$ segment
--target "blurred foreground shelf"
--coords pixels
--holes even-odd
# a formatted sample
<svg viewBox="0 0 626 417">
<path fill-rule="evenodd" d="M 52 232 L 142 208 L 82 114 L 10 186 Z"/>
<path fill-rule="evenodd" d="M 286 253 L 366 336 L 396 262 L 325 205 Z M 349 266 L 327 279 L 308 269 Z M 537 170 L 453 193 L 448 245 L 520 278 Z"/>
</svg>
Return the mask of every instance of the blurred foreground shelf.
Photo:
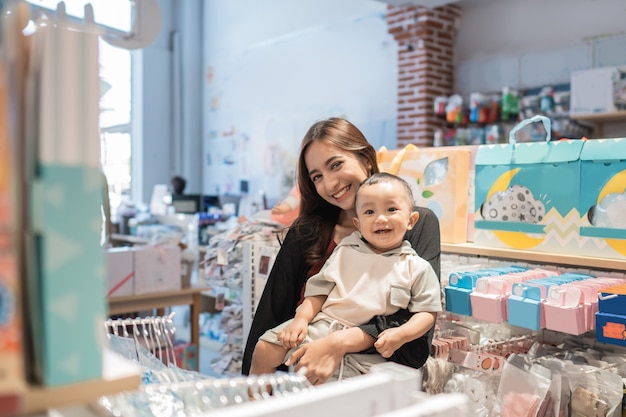
<svg viewBox="0 0 626 417">
<path fill-rule="evenodd" d="M 141 370 L 139 366 L 113 352 L 105 350 L 103 357 L 103 379 L 89 381 L 58 387 L 29 387 L 23 395 L 21 413 L 25 414 L 42 413 L 49 409 L 68 407 L 78 405 L 84 405 L 96 402 L 102 396 L 111 395 L 125 391 L 133 391 L 139 388 L 141 380 Z"/>
</svg>

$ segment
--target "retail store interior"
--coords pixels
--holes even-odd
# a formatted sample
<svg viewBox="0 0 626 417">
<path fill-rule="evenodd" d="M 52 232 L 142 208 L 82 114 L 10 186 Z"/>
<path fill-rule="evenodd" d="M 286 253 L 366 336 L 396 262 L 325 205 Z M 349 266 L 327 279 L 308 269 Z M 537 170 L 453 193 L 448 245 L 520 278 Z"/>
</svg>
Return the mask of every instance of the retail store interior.
<svg viewBox="0 0 626 417">
<path fill-rule="evenodd" d="M 626 3 L 622 0 L 183 0 L 0 0 L 0 338 L 0 416 L 261 416 L 339 414 L 382 416 L 626 416 L 626 117 Z M 363 135 L 379 170 L 402 178 L 410 189 L 414 205 L 428 210 L 439 229 L 433 240 L 437 255 L 428 258 L 408 236 L 406 241 L 439 279 L 441 308 L 432 329 L 418 338 L 427 341 L 424 362 L 412 367 L 369 351 L 377 360 L 365 368 L 348 353 L 326 383 L 318 384 L 296 365 L 260 375 L 249 374 L 248 337 L 260 328 L 254 314 L 273 315 L 293 298 L 277 283 L 282 275 L 311 272 L 288 239 L 294 223 L 328 241 L 327 258 L 336 244 L 322 227 L 311 230 L 310 218 L 352 212 L 340 201 L 344 190 L 322 191 L 320 171 L 298 177 L 315 159 L 300 158 L 301 144 L 312 125 L 330 120 L 346 121 Z M 408 313 L 409 294 L 399 294 L 392 284 L 388 302 Z M 400 325 L 381 313 L 373 340 Z M 307 201 L 313 194 L 331 208 L 324 212 Z M 371 169 L 362 153 L 357 160 L 369 177 Z M 351 360 L 357 361 L 358 377 L 349 373 Z M 414 228 L 421 230 L 428 217 L 422 216 Z M 332 217 L 335 232 L 342 226 Z"/>
</svg>

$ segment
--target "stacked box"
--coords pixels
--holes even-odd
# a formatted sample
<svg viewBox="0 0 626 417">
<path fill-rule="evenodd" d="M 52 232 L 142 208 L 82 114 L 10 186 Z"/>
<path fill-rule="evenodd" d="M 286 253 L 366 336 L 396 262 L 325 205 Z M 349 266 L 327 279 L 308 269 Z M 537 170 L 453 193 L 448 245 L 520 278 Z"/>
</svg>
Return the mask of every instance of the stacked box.
<svg viewBox="0 0 626 417">
<path fill-rule="evenodd" d="M 147 246 L 137 247 L 134 253 L 135 257 L 135 274 L 134 293 L 137 295 L 156 292 L 181 290 L 181 250 L 178 246 L 172 245 L 161 245 L 159 246 Z"/>
<path fill-rule="evenodd" d="M 541 121 L 547 126 L 545 131 L 550 132 L 549 120 L 540 115 L 521 123 L 512 130 L 509 144 L 483 145 L 479 147 L 476 157 L 475 198 L 475 244 L 498 248 L 570 254 L 579 252 L 579 230 L 580 156 L 584 141 L 576 140 L 564 140 L 551 142 L 549 132 L 545 142 L 515 143 L 516 128 L 521 128 L 530 122 Z"/>
<path fill-rule="evenodd" d="M 622 284 L 601 290 L 598 294 L 598 311 L 596 314 L 596 336 L 598 341 L 622 346 L 626 346 L 626 285 Z"/>
<path fill-rule="evenodd" d="M 581 155 L 580 207 L 580 242 L 579 253 L 583 255 L 619 259 L 626 259 L 626 139 L 598 139 L 585 142 Z"/>
<path fill-rule="evenodd" d="M 135 268 L 135 261 L 134 257 L 135 247 L 120 247 L 106 249 L 107 290 L 107 297 L 124 296 L 129 296 L 134 294 Z"/>
</svg>

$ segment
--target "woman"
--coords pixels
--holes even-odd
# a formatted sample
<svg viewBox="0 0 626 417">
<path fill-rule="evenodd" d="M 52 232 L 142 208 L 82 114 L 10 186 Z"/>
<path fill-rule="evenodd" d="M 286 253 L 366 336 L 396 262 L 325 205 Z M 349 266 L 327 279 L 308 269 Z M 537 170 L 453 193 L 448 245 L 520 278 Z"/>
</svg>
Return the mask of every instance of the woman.
<svg viewBox="0 0 626 417">
<path fill-rule="evenodd" d="M 374 148 L 369 144 L 359 129 L 345 119 L 332 118 L 313 124 L 303 138 L 299 155 L 297 179 L 301 192 L 300 213 L 289 230 L 278 254 L 255 313 L 244 353 L 242 373 L 248 374 L 253 350 L 258 339 L 265 331 L 293 317 L 302 297 L 307 278 L 317 273 L 338 242 L 355 230 L 353 222 L 355 194 L 359 184 L 373 173 L 379 172 Z M 287 365 L 297 362 L 296 370 L 306 367 L 307 377 L 312 384 L 320 384 L 328 380 L 341 363 L 346 354 L 357 354 L 364 351 L 373 352 L 373 344 L 377 335 L 385 329 L 403 323 L 410 315 L 409 311 L 403 310 L 393 316 L 377 317 L 364 326 L 339 330 L 324 338 L 304 345 L 295 352 Z M 416 225 L 405 237 L 420 256 L 430 262 L 438 277 L 440 272 L 440 240 L 438 220 L 432 211 L 424 208 L 417 208 L 421 216 Z M 409 366 L 420 367 L 426 359 L 432 336 L 432 329 L 427 335 L 398 349 L 390 359 Z M 383 359 L 378 355 L 367 355 L 373 358 Z"/>
</svg>

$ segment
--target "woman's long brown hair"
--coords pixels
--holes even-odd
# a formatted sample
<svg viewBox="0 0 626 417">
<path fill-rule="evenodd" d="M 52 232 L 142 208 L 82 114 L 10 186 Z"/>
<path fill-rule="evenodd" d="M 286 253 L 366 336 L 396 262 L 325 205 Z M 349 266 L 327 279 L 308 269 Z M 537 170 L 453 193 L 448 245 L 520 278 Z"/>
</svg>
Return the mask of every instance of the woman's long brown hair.
<svg viewBox="0 0 626 417">
<path fill-rule="evenodd" d="M 317 192 L 315 186 L 309 176 L 305 161 L 305 154 L 310 144 L 316 141 L 324 141 L 344 151 L 352 153 L 364 167 L 372 166 L 369 175 L 379 172 L 376 157 L 376 151 L 357 127 L 347 120 L 340 118 L 331 118 L 314 123 L 308 130 L 301 143 L 297 171 L 297 180 L 301 195 L 300 210 L 299 217 L 293 222 L 292 229 L 299 233 L 299 237 L 310 242 L 309 248 L 306 254 L 306 263 L 310 266 L 315 264 L 325 257 L 326 252 L 333 236 L 334 228 L 338 220 L 341 209 L 327 202 Z M 305 237 L 304 230 L 307 234 Z"/>
</svg>

